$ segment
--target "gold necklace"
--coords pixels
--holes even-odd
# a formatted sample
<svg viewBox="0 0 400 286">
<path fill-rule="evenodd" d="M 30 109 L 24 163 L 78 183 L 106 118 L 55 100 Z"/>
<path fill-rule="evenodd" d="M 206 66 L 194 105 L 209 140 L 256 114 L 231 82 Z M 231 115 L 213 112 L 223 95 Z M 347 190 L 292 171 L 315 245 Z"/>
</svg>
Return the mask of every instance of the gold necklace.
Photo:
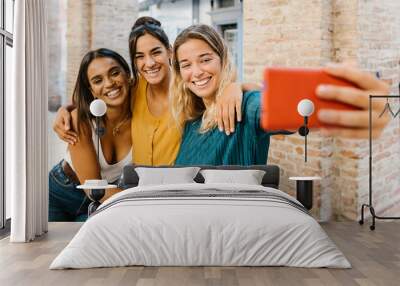
<svg viewBox="0 0 400 286">
<path fill-rule="evenodd" d="M 129 120 L 129 117 L 128 117 L 124 119 L 119 122 L 116 126 L 112 128 L 112 133 L 114 137 L 118 135 L 120 132 L 120 128 L 125 122 Z"/>
</svg>

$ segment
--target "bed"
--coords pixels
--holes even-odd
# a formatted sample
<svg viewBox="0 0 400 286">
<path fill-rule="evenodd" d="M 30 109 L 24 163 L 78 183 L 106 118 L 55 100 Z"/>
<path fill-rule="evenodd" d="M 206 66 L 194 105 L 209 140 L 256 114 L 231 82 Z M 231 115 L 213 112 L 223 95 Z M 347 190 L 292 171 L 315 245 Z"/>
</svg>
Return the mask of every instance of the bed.
<svg viewBox="0 0 400 286">
<path fill-rule="evenodd" d="M 136 265 L 153 266 L 277 266 L 351 268 L 350 263 L 303 206 L 292 197 L 278 190 L 279 182 L 279 168 L 275 166 L 252 166 L 248 167 L 228 166 L 218 167 L 202 166 L 192 182 L 176 183 L 169 174 L 164 177 L 165 184 L 157 184 L 153 178 L 154 184 L 140 186 L 138 173 L 142 170 L 135 166 L 126 166 L 121 177 L 120 186 L 125 190 L 106 200 L 84 224 L 72 240 L 50 265 L 50 269 L 112 267 Z M 241 170 L 239 175 L 235 175 L 230 183 L 222 183 L 205 180 L 203 171 L 208 169 Z M 235 182 L 245 170 L 264 170 L 259 185 Z"/>
</svg>

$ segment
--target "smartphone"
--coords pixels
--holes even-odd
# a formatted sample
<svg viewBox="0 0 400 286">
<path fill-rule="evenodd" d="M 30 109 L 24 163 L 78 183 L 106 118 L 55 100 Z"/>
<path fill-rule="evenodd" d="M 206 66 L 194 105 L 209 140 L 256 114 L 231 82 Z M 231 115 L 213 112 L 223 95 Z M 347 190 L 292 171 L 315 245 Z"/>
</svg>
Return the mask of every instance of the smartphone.
<svg viewBox="0 0 400 286">
<path fill-rule="evenodd" d="M 332 76 L 320 69 L 300 68 L 281 68 L 275 67 L 273 68 L 266 68 L 264 72 L 264 86 L 261 104 L 262 108 L 261 125 L 264 130 L 278 130 L 282 129 L 291 130 L 297 129 L 304 124 L 304 117 L 299 114 L 297 110 L 298 103 L 303 99 L 308 99 L 312 101 L 314 105 L 314 112 L 308 117 L 308 124 L 309 128 L 317 128 L 325 125 L 317 119 L 317 112 L 321 109 L 357 110 L 358 108 L 341 102 L 321 99 L 317 97 L 315 92 L 318 85 L 322 84 L 326 84 L 342 86 L 356 86 L 345 80 Z"/>
</svg>

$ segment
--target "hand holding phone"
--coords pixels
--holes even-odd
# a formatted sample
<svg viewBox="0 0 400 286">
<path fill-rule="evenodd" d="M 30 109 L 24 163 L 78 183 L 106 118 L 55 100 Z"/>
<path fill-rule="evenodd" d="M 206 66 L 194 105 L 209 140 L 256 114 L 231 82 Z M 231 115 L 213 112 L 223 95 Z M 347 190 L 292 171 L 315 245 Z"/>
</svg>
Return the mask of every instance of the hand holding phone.
<svg viewBox="0 0 400 286">
<path fill-rule="evenodd" d="M 297 68 L 266 68 L 264 74 L 264 87 L 262 101 L 262 118 L 261 123 L 264 130 L 297 129 L 304 124 L 304 117 L 298 113 L 298 106 L 299 102 L 305 99 L 311 100 L 314 105 L 314 111 L 308 119 L 308 123 L 310 128 L 325 126 L 327 125 L 319 120 L 317 114 L 320 109 L 353 110 L 360 110 L 356 107 L 342 102 L 320 99 L 316 94 L 316 87 L 322 84 L 341 86 L 356 87 L 356 85 L 343 79 L 330 75 L 321 69 Z"/>
</svg>

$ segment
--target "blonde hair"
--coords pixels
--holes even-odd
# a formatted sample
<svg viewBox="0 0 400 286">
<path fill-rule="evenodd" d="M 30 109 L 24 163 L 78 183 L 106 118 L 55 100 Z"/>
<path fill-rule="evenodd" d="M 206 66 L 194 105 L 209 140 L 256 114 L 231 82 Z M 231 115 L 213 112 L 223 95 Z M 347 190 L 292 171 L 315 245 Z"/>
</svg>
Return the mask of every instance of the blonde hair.
<svg viewBox="0 0 400 286">
<path fill-rule="evenodd" d="M 228 54 L 228 48 L 223 39 L 215 29 L 207 25 L 192 25 L 181 32 L 176 39 L 173 48 L 173 67 L 170 99 L 171 103 L 172 114 L 177 123 L 181 132 L 186 122 L 202 116 L 202 122 L 200 128 L 201 134 L 209 131 L 217 126 L 216 115 L 216 99 L 221 96 L 222 92 L 229 83 L 231 83 L 234 77 L 234 70 Z M 219 56 L 222 66 L 219 86 L 215 95 L 215 99 L 211 105 L 206 109 L 202 99 L 189 90 L 185 85 L 181 76 L 179 63 L 177 57 L 177 52 L 178 48 L 190 39 L 196 39 L 201 40 L 208 44 L 215 53 Z"/>
</svg>

